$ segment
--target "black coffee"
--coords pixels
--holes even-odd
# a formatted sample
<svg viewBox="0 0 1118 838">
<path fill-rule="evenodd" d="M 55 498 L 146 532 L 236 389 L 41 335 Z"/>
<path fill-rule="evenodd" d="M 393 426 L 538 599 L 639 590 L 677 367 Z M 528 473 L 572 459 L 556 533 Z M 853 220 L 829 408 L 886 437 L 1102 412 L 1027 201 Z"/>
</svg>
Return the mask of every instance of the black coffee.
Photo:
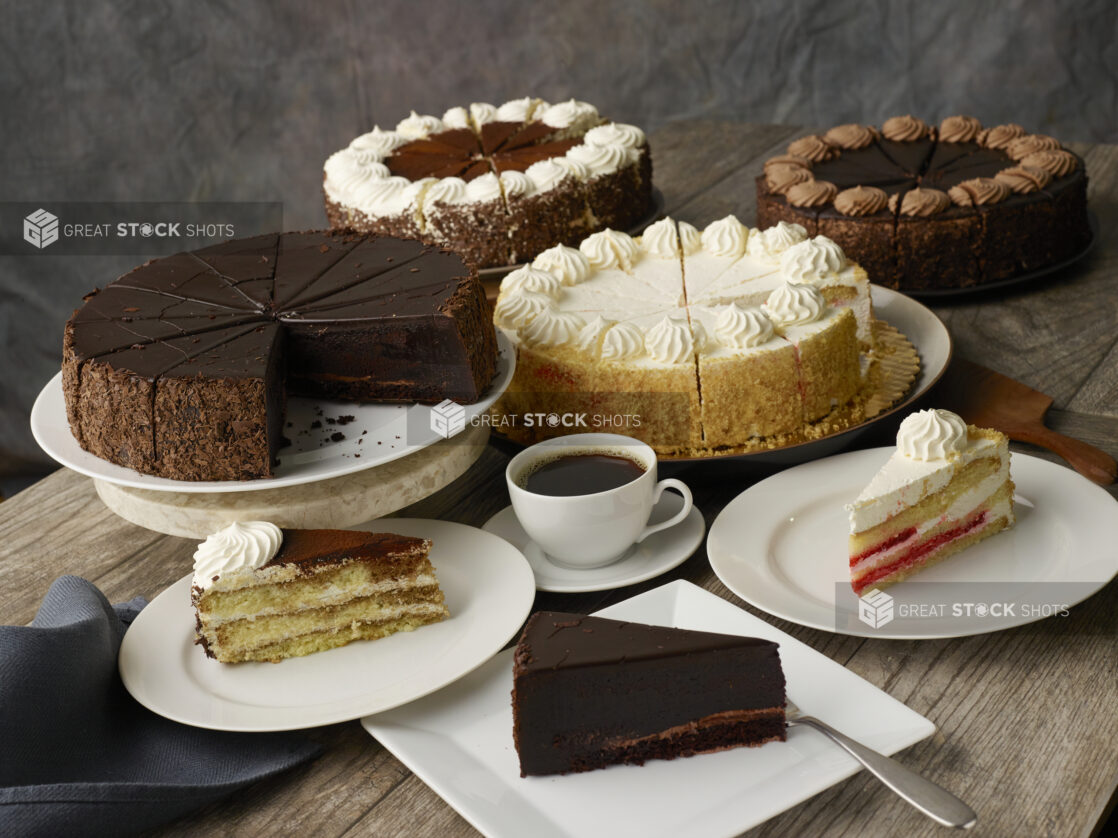
<svg viewBox="0 0 1118 838">
<path fill-rule="evenodd" d="M 607 491 L 624 485 L 644 475 L 645 468 L 639 463 L 625 456 L 606 454 L 585 453 L 567 455 L 538 465 L 519 482 L 529 492 L 550 496 L 575 496 Z"/>
</svg>

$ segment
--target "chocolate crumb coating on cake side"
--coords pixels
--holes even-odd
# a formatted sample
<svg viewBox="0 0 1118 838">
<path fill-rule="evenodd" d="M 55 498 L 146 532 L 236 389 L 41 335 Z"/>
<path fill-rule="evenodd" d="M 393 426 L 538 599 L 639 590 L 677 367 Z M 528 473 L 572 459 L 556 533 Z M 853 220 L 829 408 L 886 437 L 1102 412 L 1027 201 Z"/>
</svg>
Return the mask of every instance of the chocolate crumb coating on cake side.
<svg viewBox="0 0 1118 838">
<path fill-rule="evenodd" d="M 909 115 L 889 119 L 880 127 L 850 124 L 792 141 L 785 154 L 770 159 L 756 182 L 759 227 L 763 229 L 782 221 L 803 225 L 809 234 L 830 237 L 865 268 L 872 282 L 903 290 L 963 288 L 1010 278 L 1068 260 L 1082 251 L 1091 238 L 1086 209 L 1086 174 L 1083 160 L 1048 135 L 1029 134 L 1018 124 L 984 127 L 973 117 L 952 115 L 935 127 Z"/>
<path fill-rule="evenodd" d="M 637 127 L 604 120 L 592 105 L 574 99 L 553 105 L 528 97 L 497 106 L 481 103 L 450 109 L 441 118 L 413 113 L 389 132 L 374 128 L 331 156 L 324 165 L 324 200 L 331 226 L 417 237 L 460 251 L 482 268 L 526 262 L 555 244 L 576 244 L 585 236 L 606 228 L 626 230 L 648 214 L 652 206 L 652 161 L 645 134 Z"/>
<path fill-rule="evenodd" d="M 146 473 L 179 480 L 238 480 L 270 476 L 280 442 L 287 394 L 361 401 L 476 402 L 496 373 L 496 340 L 489 307 L 475 269 L 455 253 L 419 242 L 344 231 L 318 231 L 264 235 L 150 261 L 87 297 L 65 326 L 62 386 L 71 430 L 82 448 L 108 461 Z"/>
</svg>

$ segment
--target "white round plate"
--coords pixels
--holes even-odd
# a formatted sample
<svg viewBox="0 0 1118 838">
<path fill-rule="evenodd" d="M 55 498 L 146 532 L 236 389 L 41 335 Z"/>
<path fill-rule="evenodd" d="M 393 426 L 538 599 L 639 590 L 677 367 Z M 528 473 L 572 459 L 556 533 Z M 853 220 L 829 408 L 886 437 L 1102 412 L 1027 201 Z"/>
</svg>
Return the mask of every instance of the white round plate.
<svg viewBox="0 0 1118 838">
<path fill-rule="evenodd" d="M 402 705 L 459 679 L 496 654 L 519 630 L 530 611 L 535 594 L 533 575 L 523 555 L 507 542 L 467 525 L 437 520 L 384 518 L 356 528 L 391 532 L 432 539 L 431 557 L 451 615 L 448 620 L 375 640 L 354 642 L 343 647 L 274 663 L 223 664 L 207 657 L 194 642 L 195 613 L 190 603 L 191 576 L 179 580 L 144 608 L 126 633 L 119 653 L 119 670 L 126 689 L 145 707 L 177 722 L 205 728 L 236 731 L 272 731 L 298 729 L 341 722 Z"/>
<path fill-rule="evenodd" d="M 755 484 L 730 502 L 712 524 L 707 542 L 709 561 L 716 575 L 736 596 L 777 617 L 820 630 L 836 632 L 836 582 L 849 588 L 847 504 L 855 498 L 896 449 L 885 447 L 847 453 L 793 467 Z M 999 601 L 1019 601 L 1030 584 L 1075 582 L 1076 598 L 1065 605 L 1072 606 L 1100 589 L 1118 574 L 1118 507 L 1113 496 L 1066 467 L 1024 454 L 1012 453 L 1011 475 L 1015 485 L 1015 526 L 884 590 L 899 597 L 905 587 L 924 582 L 991 585 L 999 592 Z M 882 626 L 859 625 L 841 633 L 866 637 L 903 639 L 970 636 L 1033 622 L 1048 615 L 1020 610 L 1002 617 L 960 616 L 939 620 L 933 633 L 913 634 Z"/>
<path fill-rule="evenodd" d="M 525 555 L 535 576 L 537 590 L 560 593 L 576 593 L 609 590 L 648 580 L 677 567 L 689 558 L 701 543 L 706 528 L 701 512 L 694 506 L 684 519 L 674 527 L 655 533 L 631 548 L 624 558 L 608 566 L 591 569 L 565 568 L 550 561 L 542 549 L 531 540 L 520 525 L 513 509 L 511 505 L 489 519 L 482 529 L 511 543 Z M 682 508 L 683 498 L 672 492 L 664 492 L 652 512 L 648 523 L 653 524 L 669 519 Z"/>
<path fill-rule="evenodd" d="M 31 428 L 35 439 L 47 454 L 66 467 L 85 475 L 126 487 L 185 493 L 216 493 L 256 491 L 310 483 L 345 475 L 395 460 L 444 439 L 431 425 L 431 405 L 358 403 L 293 397 L 288 399 L 283 433 L 291 443 L 278 451 L 279 462 L 273 477 L 240 481 L 181 481 L 145 474 L 106 461 L 80 448 L 68 425 L 60 372 L 43 388 L 31 411 Z M 498 354 L 496 375 L 482 401 L 464 406 L 466 423 L 487 412 L 511 381 L 515 366 L 515 351 L 508 339 L 497 330 Z M 328 422 L 346 416 L 345 425 Z M 344 439 L 330 440 L 334 433 L 344 434 Z"/>
</svg>

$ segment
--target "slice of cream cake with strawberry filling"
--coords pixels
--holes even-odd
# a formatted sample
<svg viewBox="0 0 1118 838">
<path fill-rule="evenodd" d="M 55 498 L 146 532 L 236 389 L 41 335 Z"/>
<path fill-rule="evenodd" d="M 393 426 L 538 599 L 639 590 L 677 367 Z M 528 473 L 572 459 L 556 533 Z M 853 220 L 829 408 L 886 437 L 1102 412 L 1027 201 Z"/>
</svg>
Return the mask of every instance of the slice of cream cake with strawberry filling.
<svg viewBox="0 0 1118 838">
<path fill-rule="evenodd" d="M 850 568 L 852 588 L 859 597 L 866 590 L 891 585 L 1014 524 L 1013 494 L 1007 436 L 997 431 L 969 426 L 957 415 L 941 408 L 913 413 L 900 424 L 895 452 L 853 503 L 846 506 L 850 516 Z"/>
</svg>

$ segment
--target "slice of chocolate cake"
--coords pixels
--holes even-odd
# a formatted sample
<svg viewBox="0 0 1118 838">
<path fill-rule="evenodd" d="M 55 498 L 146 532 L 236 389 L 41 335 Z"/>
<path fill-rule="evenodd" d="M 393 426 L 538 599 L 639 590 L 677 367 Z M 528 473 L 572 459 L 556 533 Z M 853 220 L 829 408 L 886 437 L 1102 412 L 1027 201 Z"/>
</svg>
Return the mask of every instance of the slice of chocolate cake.
<svg viewBox="0 0 1118 838">
<path fill-rule="evenodd" d="M 785 683 L 776 643 L 754 638 L 624 622 L 570 613 L 538 612 L 529 618 L 515 650 L 512 699 L 515 745 L 519 755 L 522 776 L 579 772 L 622 763 L 642 764 L 646 759 L 668 759 L 785 739 Z"/>
</svg>

